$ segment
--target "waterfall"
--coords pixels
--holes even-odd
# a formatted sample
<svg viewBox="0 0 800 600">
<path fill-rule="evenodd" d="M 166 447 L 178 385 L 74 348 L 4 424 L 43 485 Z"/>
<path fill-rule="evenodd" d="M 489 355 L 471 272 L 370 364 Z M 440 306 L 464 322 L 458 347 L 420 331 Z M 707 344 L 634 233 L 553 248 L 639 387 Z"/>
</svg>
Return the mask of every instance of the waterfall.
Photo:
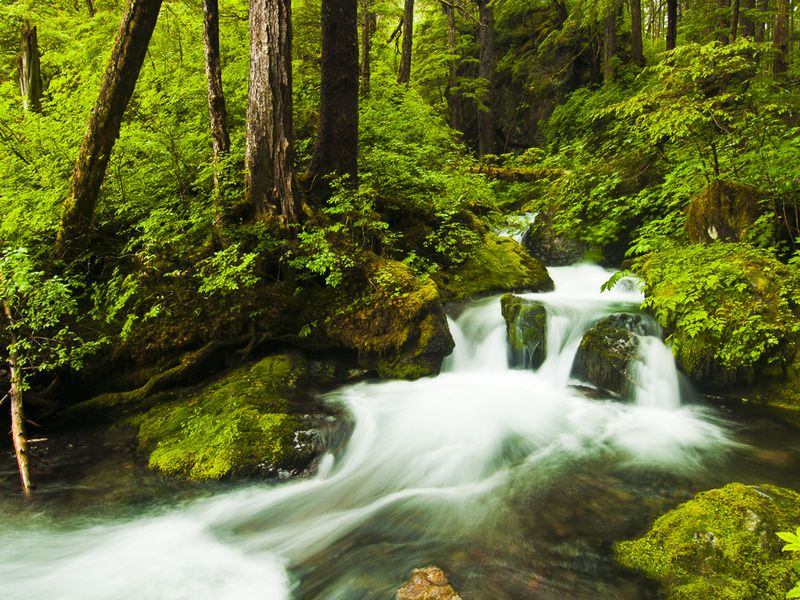
<svg viewBox="0 0 800 600">
<path fill-rule="evenodd" d="M 353 431 L 345 446 L 326 456 L 317 477 L 279 485 L 252 484 L 152 516 L 112 523 L 79 522 L 62 529 L 37 520 L 21 531 L 0 518 L 0 598 L 40 600 L 132 599 L 370 598 L 390 596 L 411 568 L 443 557 L 473 556 L 475 548 L 504 549 L 503 566 L 520 563 L 516 570 L 523 574 L 540 553 L 521 550 L 527 547 L 518 526 L 501 520 L 502 515 L 515 514 L 512 503 L 574 478 L 575 469 L 659 469 L 667 473 L 691 473 L 727 451 L 732 443 L 725 427 L 697 407 L 680 405 L 674 364 L 658 339 L 642 337 L 635 404 L 586 397 L 569 375 L 581 335 L 599 319 L 616 312 L 635 309 L 642 298 L 636 287 L 626 283 L 601 295 L 600 286 L 611 274 L 599 267 L 580 265 L 551 269 L 556 291 L 524 296 L 542 301 L 547 308 L 547 359 L 537 371 L 509 368 L 499 296 L 471 304 L 449 322 L 457 345 L 441 375 L 416 381 L 361 382 L 326 394 L 326 401 L 342 406 L 353 419 Z M 515 594 L 488 580 L 474 583 L 473 597 L 513 598 Z"/>
</svg>

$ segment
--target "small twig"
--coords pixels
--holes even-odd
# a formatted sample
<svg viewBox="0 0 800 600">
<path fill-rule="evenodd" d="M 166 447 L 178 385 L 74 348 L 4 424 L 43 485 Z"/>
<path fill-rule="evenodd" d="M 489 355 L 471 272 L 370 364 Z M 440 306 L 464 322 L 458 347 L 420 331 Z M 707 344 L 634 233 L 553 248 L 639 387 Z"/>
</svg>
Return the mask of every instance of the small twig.
<svg viewBox="0 0 800 600">
<path fill-rule="evenodd" d="M 0 406 L 2 406 L 5 401 L 10 397 L 8 393 L 6 393 L 0 401 Z"/>
</svg>

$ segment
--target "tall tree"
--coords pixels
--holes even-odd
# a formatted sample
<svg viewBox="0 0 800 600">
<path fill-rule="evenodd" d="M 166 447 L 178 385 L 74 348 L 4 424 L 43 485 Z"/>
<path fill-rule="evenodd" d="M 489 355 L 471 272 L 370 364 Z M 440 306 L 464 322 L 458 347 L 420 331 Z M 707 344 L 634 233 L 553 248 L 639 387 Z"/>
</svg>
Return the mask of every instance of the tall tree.
<svg viewBox="0 0 800 600">
<path fill-rule="evenodd" d="M 371 0 L 361 0 L 362 23 L 361 34 L 361 55 L 360 78 L 360 87 L 362 96 L 366 96 L 369 92 L 371 72 L 370 63 L 371 41 L 371 37 L 375 27 L 375 15 L 370 9 Z"/>
<path fill-rule="evenodd" d="M 412 56 L 414 7 L 414 0 L 405 0 L 404 5 L 402 49 L 398 77 L 398 83 L 408 83 L 410 80 Z"/>
<path fill-rule="evenodd" d="M 73 247 L 88 233 L 96 202 L 112 150 L 119 133 L 123 116 L 134 90 L 161 7 L 162 0 L 130 0 L 118 29 L 110 59 L 105 72 L 98 97 L 90 115 L 87 130 L 83 138 L 74 167 L 69 194 L 64 204 L 56 242 L 56 254 L 62 256 Z"/>
<path fill-rule="evenodd" d="M 441 7 L 446 17 L 447 25 L 447 43 L 449 55 L 449 73 L 447 86 L 445 90 L 445 96 L 447 100 L 450 126 L 455 129 L 461 129 L 461 100 L 460 95 L 454 92 L 453 89 L 456 83 L 457 71 L 457 38 L 455 5 L 448 0 L 441 0 Z"/>
<path fill-rule="evenodd" d="M 755 20 L 753 16 L 755 5 L 755 0 L 741 0 L 740 5 L 740 23 L 741 35 L 753 39 L 756 34 Z"/>
<path fill-rule="evenodd" d="M 677 40 L 678 0 L 666 0 L 667 10 L 667 21 L 666 44 L 667 51 L 675 49 Z"/>
<path fill-rule="evenodd" d="M 729 39 L 730 43 L 735 42 L 738 36 L 739 25 L 740 19 L 740 11 L 741 5 L 740 0 L 732 0 L 731 13 L 730 30 Z"/>
<path fill-rule="evenodd" d="M 215 225 L 217 229 L 221 226 L 224 214 L 222 195 L 220 164 L 223 157 L 230 150 L 230 139 L 227 127 L 227 116 L 226 105 L 222 85 L 222 72 L 220 56 L 219 35 L 219 15 L 218 0 L 203 0 L 205 69 L 207 84 L 207 93 L 213 160 L 214 195 L 216 208 L 216 216 Z"/>
<path fill-rule="evenodd" d="M 297 193 L 294 169 L 294 140 L 291 49 L 292 39 L 290 0 L 250 0 L 250 66 L 245 159 L 247 196 L 250 204 L 259 218 L 278 212 L 284 224 L 295 224 L 299 217 L 299 197 Z"/>
<path fill-rule="evenodd" d="M 754 38 L 756 42 L 764 42 L 767 38 L 766 34 L 767 32 L 766 14 L 769 7 L 769 0 L 755 0 L 756 7 L 755 30 Z"/>
<path fill-rule="evenodd" d="M 355 184 L 357 176 L 358 138 L 358 94 L 359 80 L 357 0 L 322 0 L 322 51 L 319 126 L 314 154 L 311 164 L 311 173 L 315 179 L 331 174 L 349 176 L 351 184 Z"/>
<path fill-rule="evenodd" d="M 18 74 L 24 112 L 41 112 L 42 85 L 40 66 L 40 57 L 38 45 L 37 26 L 31 27 L 27 19 L 23 25 L 21 32 L 20 52 L 18 58 Z"/>
<path fill-rule="evenodd" d="M 477 0 L 480 26 L 479 39 L 479 76 L 484 82 L 485 90 L 480 100 L 477 120 L 478 130 L 478 153 L 481 157 L 494 152 L 494 123 L 492 111 L 492 101 L 495 70 L 494 25 L 492 8 L 488 4 L 488 0 Z"/>
<path fill-rule="evenodd" d="M 603 22 L 603 79 L 605 83 L 613 80 L 615 73 L 615 58 L 617 50 L 617 12 L 616 7 L 612 7 L 610 14 L 606 16 Z"/>
<path fill-rule="evenodd" d="M 644 65 L 642 30 L 642 11 L 641 0 L 631 0 L 631 60 L 638 65 Z"/>
<path fill-rule="evenodd" d="M 773 58 L 773 73 L 775 77 L 780 77 L 784 75 L 788 68 L 789 32 L 789 0 L 777 0 L 775 20 L 775 26 L 773 34 L 774 60 Z"/>
</svg>

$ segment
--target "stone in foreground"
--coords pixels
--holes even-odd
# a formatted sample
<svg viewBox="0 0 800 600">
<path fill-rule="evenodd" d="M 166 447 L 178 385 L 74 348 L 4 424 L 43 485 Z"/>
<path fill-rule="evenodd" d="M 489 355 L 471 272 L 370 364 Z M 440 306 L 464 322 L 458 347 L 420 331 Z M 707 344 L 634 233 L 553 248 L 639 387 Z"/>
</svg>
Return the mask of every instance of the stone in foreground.
<svg viewBox="0 0 800 600">
<path fill-rule="evenodd" d="M 412 573 L 410 580 L 402 587 L 397 591 L 396 600 L 461 600 L 460 596 L 456 593 L 450 585 L 443 571 L 437 567 L 433 566 L 420 569 L 415 569 Z"/>
</svg>

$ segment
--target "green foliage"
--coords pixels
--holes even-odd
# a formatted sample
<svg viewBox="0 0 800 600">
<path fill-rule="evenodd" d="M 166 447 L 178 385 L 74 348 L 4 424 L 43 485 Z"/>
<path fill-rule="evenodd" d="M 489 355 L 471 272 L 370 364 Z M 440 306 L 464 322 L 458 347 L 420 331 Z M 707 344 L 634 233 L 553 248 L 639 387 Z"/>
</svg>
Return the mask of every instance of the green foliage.
<svg viewBox="0 0 800 600">
<path fill-rule="evenodd" d="M 775 533 L 778 537 L 787 543 L 783 546 L 782 551 L 787 552 L 796 552 L 800 551 L 800 527 L 798 527 L 795 533 L 788 531 Z M 800 582 L 797 582 L 791 590 L 786 595 L 787 598 L 800 598 Z M 800 563 L 795 562 L 794 567 L 796 571 L 800 572 Z"/>
</svg>

